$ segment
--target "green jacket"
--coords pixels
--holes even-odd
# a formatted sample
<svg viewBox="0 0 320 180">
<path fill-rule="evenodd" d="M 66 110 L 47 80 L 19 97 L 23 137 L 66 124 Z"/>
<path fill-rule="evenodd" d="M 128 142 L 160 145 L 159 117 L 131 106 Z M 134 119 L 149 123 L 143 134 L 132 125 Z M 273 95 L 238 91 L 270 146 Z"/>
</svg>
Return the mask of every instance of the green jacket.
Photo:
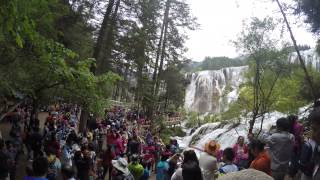
<svg viewBox="0 0 320 180">
<path fill-rule="evenodd" d="M 134 177 L 135 180 L 139 180 L 142 176 L 144 172 L 144 169 L 142 165 L 138 163 L 130 163 L 128 167 L 128 169 L 129 169 L 131 173 Z"/>
</svg>

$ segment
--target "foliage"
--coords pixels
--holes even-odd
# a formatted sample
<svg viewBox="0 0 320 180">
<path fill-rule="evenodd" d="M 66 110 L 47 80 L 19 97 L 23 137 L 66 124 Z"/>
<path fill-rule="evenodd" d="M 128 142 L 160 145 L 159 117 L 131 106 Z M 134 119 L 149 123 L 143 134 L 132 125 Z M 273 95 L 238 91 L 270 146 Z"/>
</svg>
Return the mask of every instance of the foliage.
<svg viewBox="0 0 320 180">
<path fill-rule="evenodd" d="M 119 79 L 116 75 L 110 73 L 99 76 L 95 76 L 90 72 L 89 68 L 95 61 L 91 59 L 87 59 L 93 42 L 92 37 L 83 18 L 74 19 L 71 23 L 67 17 L 83 16 L 72 9 L 70 4 L 63 1 L 50 0 L 46 1 L 37 0 L 25 1 L 14 0 L 12 1 L 5 1 L 0 8 L 0 22 L 1 26 L 0 35 L 0 55 L 1 59 L 0 76 L 1 85 L 0 90 L 1 94 L 6 94 L 6 96 L 11 96 L 18 93 L 33 100 L 34 105 L 41 104 L 47 105 L 58 99 L 69 100 L 79 104 L 85 109 L 94 113 L 98 114 L 102 112 L 111 91 L 114 82 Z M 60 27 L 69 21 L 69 31 L 75 30 L 76 36 L 68 34 L 59 30 L 66 30 L 57 28 L 58 23 Z M 74 49 L 75 51 L 69 50 L 67 47 Z M 78 24 L 73 27 L 73 23 Z M 85 40 L 89 45 L 84 43 Z"/>
<path fill-rule="evenodd" d="M 246 64 L 245 61 L 238 59 L 233 59 L 226 57 L 205 57 L 204 61 L 201 64 L 201 70 L 218 70 L 226 67 L 230 67 L 235 66 L 235 67 L 240 66 L 242 66 Z"/>
<path fill-rule="evenodd" d="M 182 137 L 186 136 L 186 134 L 182 129 L 180 126 L 175 126 L 177 127 L 173 127 L 167 128 L 161 132 L 160 137 L 165 144 L 169 144 L 170 142 L 170 138 L 172 137 L 179 136 L 177 137 Z"/>
</svg>

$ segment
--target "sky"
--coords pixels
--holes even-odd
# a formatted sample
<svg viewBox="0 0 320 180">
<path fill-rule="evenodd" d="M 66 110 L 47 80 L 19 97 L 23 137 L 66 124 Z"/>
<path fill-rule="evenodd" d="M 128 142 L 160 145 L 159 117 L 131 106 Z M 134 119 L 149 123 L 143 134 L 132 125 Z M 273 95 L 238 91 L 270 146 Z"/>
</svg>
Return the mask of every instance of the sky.
<svg viewBox="0 0 320 180">
<path fill-rule="evenodd" d="M 248 20 L 252 17 L 257 17 L 262 18 L 268 16 L 276 18 L 280 18 L 282 17 L 279 11 L 276 3 L 269 0 L 186 0 L 190 5 L 192 14 L 198 18 L 198 22 L 201 27 L 197 30 L 188 32 L 189 40 L 185 43 L 188 48 L 187 57 L 195 61 L 202 61 L 207 56 L 219 56 L 236 57 L 240 55 L 230 41 L 236 40 L 243 28 L 243 22 Z M 288 17 L 293 30 L 293 32 L 298 44 L 307 44 L 314 48 L 316 39 L 308 30 L 307 24 L 296 22 L 303 22 L 295 17 Z M 285 30 L 285 38 L 289 40 L 289 33 Z M 282 1 L 290 2 L 290 0 L 284 0 Z"/>
</svg>

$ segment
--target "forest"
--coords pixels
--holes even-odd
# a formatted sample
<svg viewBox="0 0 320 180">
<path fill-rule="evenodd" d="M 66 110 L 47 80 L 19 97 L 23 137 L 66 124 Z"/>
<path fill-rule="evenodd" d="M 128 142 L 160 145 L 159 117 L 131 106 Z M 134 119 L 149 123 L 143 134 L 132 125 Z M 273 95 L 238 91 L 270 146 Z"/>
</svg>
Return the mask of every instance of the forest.
<svg viewBox="0 0 320 180">
<path fill-rule="evenodd" d="M 189 4 L 184 0 L 28 0 L 1 1 L 0 8 L 0 100 L 2 105 L 0 111 L 5 112 L 10 104 L 29 99 L 33 104 L 35 113 L 42 106 L 61 101 L 77 103 L 83 108 L 84 116 L 92 113 L 98 116 L 103 114 L 111 99 L 132 104 L 138 109 L 142 109 L 151 117 L 157 111 L 178 111 L 184 104 L 186 82 L 184 78 L 184 69 L 190 61 L 185 54 L 188 50 L 185 44 L 188 37 L 188 32 L 200 28 L 196 18 L 191 13 Z M 226 57 L 207 57 L 200 65 L 196 65 L 196 70 L 214 70 L 231 66 L 249 65 L 248 79 L 254 79 L 242 86 L 239 100 L 231 107 L 238 105 L 248 110 L 256 112 L 256 117 L 260 114 L 274 109 L 289 112 L 319 97 L 318 87 L 320 83 L 320 77 L 318 72 L 300 64 L 289 64 L 285 62 L 290 52 L 310 48 L 306 46 L 298 47 L 297 43 L 276 41 L 269 36 L 274 29 L 285 24 L 285 21 L 277 22 L 268 17 L 264 19 L 253 18 L 247 24 L 247 28 L 240 33 L 238 39 L 234 40 L 234 44 L 245 56 L 245 60 L 237 58 L 233 59 Z M 295 1 L 292 12 L 285 8 L 283 14 L 288 14 L 296 16 L 302 15 L 306 17 L 304 23 L 309 24 L 313 33 L 318 36 L 320 28 L 320 9 L 318 1 L 306 1 Z M 274 44 L 281 44 L 280 48 Z"/>
</svg>

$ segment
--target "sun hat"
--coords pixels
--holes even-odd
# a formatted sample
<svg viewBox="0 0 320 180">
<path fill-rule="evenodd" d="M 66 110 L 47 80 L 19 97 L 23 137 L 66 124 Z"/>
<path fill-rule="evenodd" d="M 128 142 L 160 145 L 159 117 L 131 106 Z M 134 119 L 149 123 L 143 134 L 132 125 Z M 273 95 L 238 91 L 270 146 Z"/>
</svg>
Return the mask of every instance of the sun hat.
<svg viewBox="0 0 320 180">
<path fill-rule="evenodd" d="M 216 155 L 220 149 L 220 145 L 216 142 L 218 141 L 212 140 L 211 140 L 205 144 L 204 151 L 212 155 Z"/>
<path fill-rule="evenodd" d="M 112 163 L 113 167 L 122 172 L 126 175 L 129 175 L 130 173 L 129 168 L 128 170 L 128 165 L 127 161 L 123 158 L 120 158 L 116 160 L 112 160 Z"/>
</svg>

